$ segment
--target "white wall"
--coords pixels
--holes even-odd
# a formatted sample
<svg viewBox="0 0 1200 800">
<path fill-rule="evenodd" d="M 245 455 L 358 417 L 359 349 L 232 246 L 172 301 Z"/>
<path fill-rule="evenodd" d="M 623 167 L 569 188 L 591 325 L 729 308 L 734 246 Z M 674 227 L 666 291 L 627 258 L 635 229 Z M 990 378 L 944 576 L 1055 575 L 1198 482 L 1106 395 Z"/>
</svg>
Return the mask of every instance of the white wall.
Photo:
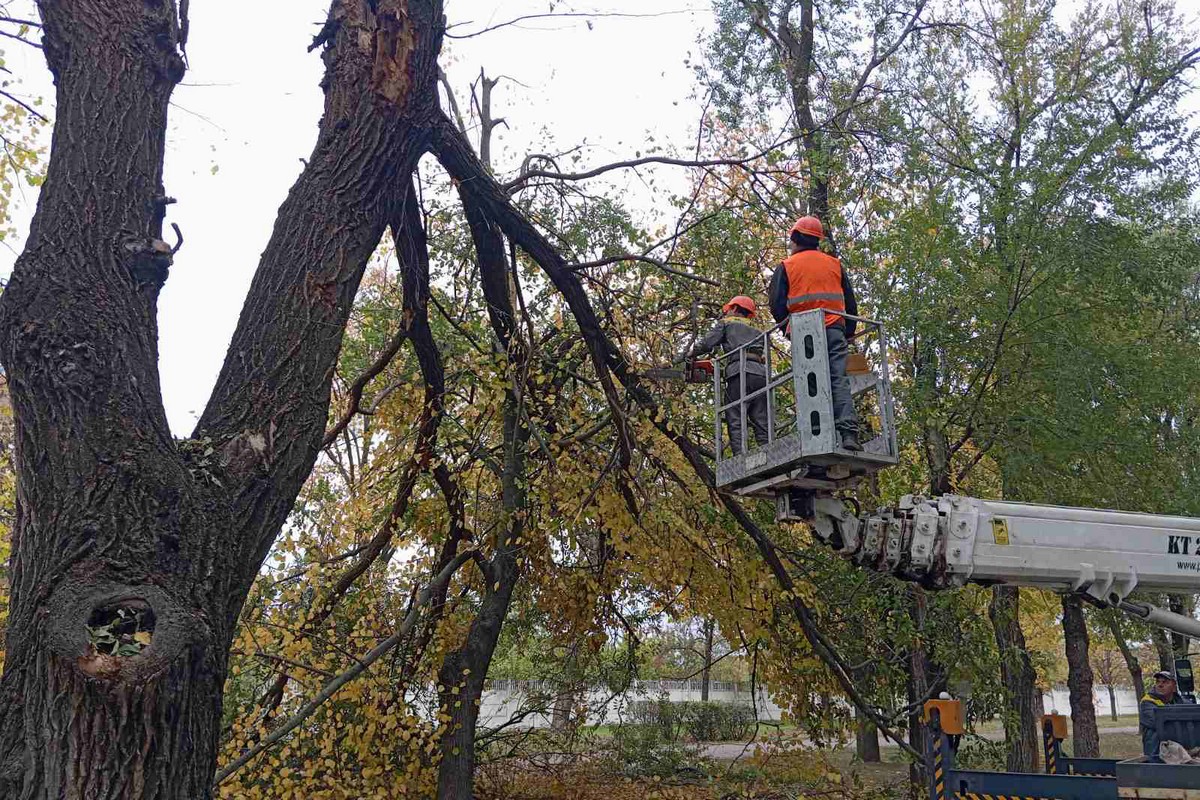
<svg viewBox="0 0 1200 800">
<path fill-rule="evenodd" d="M 627 717 L 629 703 L 667 698 L 671 702 L 697 701 L 701 699 L 700 681 L 636 681 L 630 691 L 621 696 L 613 697 L 610 692 L 600 688 L 588 689 L 587 704 L 590 710 L 588 724 L 617 724 Z M 480 708 L 480 724 L 491 727 L 502 724 L 520 712 L 529 699 L 529 694 L 544 691 L 539 683 L 520 681 L 493 681 L 484 692 Z M 710 685 L 709 701 L 716 702 L 757 706 L 758 719 L 764 721 L 776 721 L 780 720 L 781 709 L 772 701 L 764 688 L 759 687 L 752 698 L 749 685 L 713 681 Z M 549 714 L 535 713 L 528 716 L 519 724 L 530 727 L 549 727 L 550 720 Z"/>
<path fill-rule="evenodd" d="M 627 717 L 629 703 L 664 698 L 676 702 L 701 700 L 700 681 L 637 681 L 627 694 L 614 698 L 605 689 L 593 688 L 587 691 L 587 703 L 590 710 L 588 724 L 617 724 Z M 483 694 L 480 711 L 480 724 L 491 728 L 503 724 L 519 713 L 528 702 L 530 693 L 549 692 L 550 688 L 535 682 L 502 680 L 491 682 Z M 749 685 L 714 681 L 710 685 L 709 701 L 752 705 Z M 1070 716 L 1069 694 L 1066 687 L 1057 687 L 1052 691 L 1043 695 L 1045 712 L 1053 711 Z M 777 722 L 782 710 L 771 700 L 764 687 L 758 687 L 756 694 L 758 718 L 763 721 Z M 1116 688 L 1118 715 L 1137 714 L 1139 699 L 1130 688 Z M 1093 699 L 1097 717 L 1107 717 L 1110 713 L 1110 701 L 1106 686 L 1095 686 Z M 550 714 L 532 713 L 517 724 L 529 727 L 549 727 Z"/>
<path fill-rule="evenodd" d="M 1070 717 L 1069 693 L 1066 687 L 1056 687 L 1052 692 L 1044 694 L 1044 706 L 1046 713 L 1054 711 Z M 1115 692 L 1118 715 L 1134 714 L 1138 713 L 1138 703 L 1139 699 L 1131 688 L 1124 688 L 1118 687 Z M 1107 688 L 1103 686 L 1098 685 L 1094 687 L 1093 700 L 1097 717 L 1109 716 L 1111 712 L 1110 700 Z"/>
</svg>

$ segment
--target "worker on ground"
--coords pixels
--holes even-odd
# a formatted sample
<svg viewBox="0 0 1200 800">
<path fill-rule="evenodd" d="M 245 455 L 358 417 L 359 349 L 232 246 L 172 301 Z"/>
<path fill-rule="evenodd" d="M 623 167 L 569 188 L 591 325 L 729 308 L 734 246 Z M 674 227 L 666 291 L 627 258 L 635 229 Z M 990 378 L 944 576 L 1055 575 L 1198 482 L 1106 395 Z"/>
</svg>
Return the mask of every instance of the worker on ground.
<svg viewBox="0 0 1200 800">
<path fill-rule="evenodd" d="M 762 347 L 763 333 L 747 321 L 756 316 L 756 303 L 749 297 L 739 294 L 723 306 L 723 318 L 691 349 L 680 354 L 676 360 L 683 362 L 718 351 L 723 354 L 732 353 L 745 345 L 745 389 L 748 399 L 744 405 L 754 437 L 760 447 L 768 444 L 768 417 L 766 391 L 750 397 L 766 386 L 766 372 Z M 725 383 L 725 389 L 721 404 L 734 403 L 742 398 L 742 358 L 740 352 L 720 361 Z M 743 435 L 743 423 L 738 404 L 725 410 L 730 445 L 734 456 L 742 453 Z"/>
<path fill-rule="evenodd" d="M 858 315 L 857 302 L 848 276 L 839 259 L 820 251 L 820 240 L 826 237 L 823 226 L 817 216 L 802 216 L 790 230 L 787 244 L 789 255 L 775 270 L 768 290 L 772 315 L 781 324 L 791 313 L 819 308 Z M 862 451 L 858 439 L 858 423 L 846 369 L 848 341 L 855 333 L 856 321 L 831 313 L 825 313 L 825 324 L 835 429 L 844 450 Z"/>
<path fill-rule="evenodd" d="M 1184 702 L 1177 691 L 1176 679 L 1172 673 L 1164 670 L 1154 673 L 1155 687 L 1143 696 L 1139 704 L 1139 726 L 1143 744 L 1144 755 L 1153 761 L 1160 761 L 1159 752 L 1160 743 L 1155 724 L 1155 709 L 1162 706 L 1178 704 Z"/>
</svg>

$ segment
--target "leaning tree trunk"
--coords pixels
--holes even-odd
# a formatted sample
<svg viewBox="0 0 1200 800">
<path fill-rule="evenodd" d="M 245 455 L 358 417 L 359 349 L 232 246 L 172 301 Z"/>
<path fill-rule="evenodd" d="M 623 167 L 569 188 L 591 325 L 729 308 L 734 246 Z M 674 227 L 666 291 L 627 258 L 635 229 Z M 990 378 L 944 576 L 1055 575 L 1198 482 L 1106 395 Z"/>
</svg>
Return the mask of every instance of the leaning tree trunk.
<svg viewBox="0 0 1200 800">
<path fill-rule="evenodd" d="M 1144 675 L 1137 654 L 1132 651 L 1125 636 L 1121 620 L 1117 613 L 1111 610 L 1104 612 L 1105 620 L 1121 653 L 1131 677 L 1135 695 L 1139 700 L 1145 694 Z"/>
<path fill-rule="evenodd" d="M 993 586 L 989 615 L 995 634 L 1007 707 L 1003 716 L 1007 745 L 1007 770 L 1015 772 L 1037 772 L 1040 741 L 1038 733 L 1039 695 L 1036 685 L 1036 674 L 1030 659 L 1019 620 L 1019 593 L 1017 587 Z"/>
<path fill-rule="evenodd" d="M 439 0 L 335 0 L 325 32 L 326 106 L 316 147 L 284 205 L 260 263 L 222 371 L 194 438 L 176 443 L 168 426 L 158 385 L 156 303 L 172 257 L 161 241 L 166 199 L 162 179 L 167 109 L 172 90 L 183 74 L 184 23 L 173 0 L 41 0 L 45 53 L 56 82 L 57 115 L 48 170 L 26 248 L 0 301 L 0 355 L 9 376 L 15 414 L 18 512 L 13 535 L 11 609 L 0 689 L 0 796 L 7 798 L 207 798 L 211 792 L 228 651 L 241 604 L 316 457 L 328 410 L 330 380 L 359 279 L 402 193 L 395 177 L 411 171 L 424 146 L 423 125 L 436 111 L 435 61 L 443 18 Z M 119 653 L 93 644 L 94 630 L 116 624 L 131 640 Z"/>
<path fill-rule="evenodd" d="M 1173 671 L 1175 654 L 1173 644 L 1169 634 L 1160 628 L 1155 627 L 1151 629 L 1151 637 L 1158 657 L 1160 670 Z"/>
<path fill-rule="evenodd" d="M 713 656 L 715 618 L 707 618 L 704 623 L 704 641 L 703 664 L 701 675 L 701 702 L 708 702 L 710 697 L 711 675 Z"/>
<path fill-rule="evenodd" d="M 517 326 L 502 238 L 498 228 L 473 196 L 464 191 L 461 195 L 478 260 L 480 277 L 492 328 L 508 362 L 512 383 L 507 389 L 503 406 L 503 461 L 501 475 L 501 506 L 508 522 L 497 527 L 491 559 L 480 566 L 484 573 L 480 607 L 461 646 L 446 655 L 439 670 L 441 715 L 444 721 L 438 779 L 439 800 L 471 800 L 474 796 L 475 744 L 479 707 L 486 675 L 520 575 L 518 556 L 526 515 L 526 450 L 530 432 L 524 421 L 529 411 L 522 406 L 528 391 L 518 383 L 525 372 L 528 348 L 521 340 Z"/>
<path fill-rule="evenodd" d="M 907 698 L 911 709 L 908 722 L 910 745 L 919 753 L 925 754 L 927 745 L 927 729 L 921 718 L 923 703 L 933 696 L 933 689 L 937 682 L 937 665 L 930 659 L 922 637 L 925 628 L 928 609 L 928 599 L 924 589 L 913 584 L 909 589 L 909 615 L 918 638 L 906 654 L 908 673 L 906 684 Z M 921 791 L 927 782 L 923 770 L 923 765 L 913 760 L 909 768 L 910 788 L 915 792 Z"/>
<path fill-rule="evenodd" d="M 1099 739 L 1093 694 L 1094 679 L 1089 657 L 1089 638 L 1081 600 L 1077 595 L 1067 595 L 1062 598 L 1063 615 L 1063 627 L 1068 668 L 1068 683 L 1072 725 L 1074 755 L 1078 757 L 1098 758 L 1100 753 Z"/>
<path fill-rule="evenodd" d="M 856 758 L 864 763 L 879 763 L 881 759 L 878 727 L 865 715 L 856 709 L 855 720 L 855 746 Z M 861 685 L 869 685 L 875 682 L 875 664 L 867 663 L 854 670 L 854 680 Z"/>
<path fill-rule="evenodd" d="M 1191 617 L 1195 609 L 1195 595 L 1170 595 L 1168 599 L 1168 607 L 1171 612 L 1185 616 Z M 1183 634 L 1172 630 L 1170 640 L 1173 652 L 1174 659 L 1182 659 L 1187 657 L 1190 646 L 1190 638 Z M 1168 668 L 1174 671 L 1174 663 Z"/>
</svg>

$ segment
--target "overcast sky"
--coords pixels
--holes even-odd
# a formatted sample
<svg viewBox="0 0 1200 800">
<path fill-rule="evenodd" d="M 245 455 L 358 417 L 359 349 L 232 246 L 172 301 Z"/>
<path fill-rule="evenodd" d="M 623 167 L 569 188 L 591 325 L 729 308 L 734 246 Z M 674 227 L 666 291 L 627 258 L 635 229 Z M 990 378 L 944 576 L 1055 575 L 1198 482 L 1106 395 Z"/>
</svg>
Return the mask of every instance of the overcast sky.
<svg viewBox="0 0 1200 800">
<path fill-rule="evenodd" d="M 328 9 L 328 0 L 195 0 L 190 4 L 189 71 L 173 97 L 166 162 L 166 190 L 180 202 L 169 209 L 168 221 L 179 224 L 186 239 L 160 297 L 161 375 L 168 418 L 177 437 L 189 435 L 215 381 L 259 255 L 267 243 L 277 210 L 311 150 L 322 105 L 320 54 L 306 52 Z M 593 3 L 554 2 L 555 10 L 659 14 L 653 17 L 530 20 L 479 36 L 446 40 L 441 60 L 463 105 L 479 69 L 509 77 L 495 92 L 493 114 L 505 117 L 510 127 L 498 129 L 494 144 L 497 166 L 518 165 L 529 148 L 542 145 L 547 128 L 563 149 L 586 141 L 585 163 L 606 163 L 645 148 L 646 131 L 652 130 L 660 141 L 693 139 L 699 112 L 685 58 L 698 52 L 697 39 L 712 19 L 708 0 L 599 0 Z M 546 13 L 548 0 L 447 0 L 446 11 L 452 34 L 463 35 L 527 14 Z M 5 54 L 10 66 L 25 77 L 25 91 L 53 99 L 53 88 L 39 52 L 8 47 Z M 36 194 L 26 188 L 16 222 L 23 236 Z M 0 252 L 0 275 L 7 275 L 22 243 L 19 239 Z"/>
<path fill-rule="evenodd" d="M 330 0 L 192 0 L 188 74 L 173 96 L 166 164 L 166 192 L 180 201 L 169 209 L 168 221 L 179 224 L 186 239 L 160 297 L 161 371 L 166 409 L 176 436 L 188 436 L 211 391 L 259 256 L 269 237 L 275 214 L 313 145 L 322 104 L 320 56 L 306 50 L 325 17 Z M 451 33 L 459 37 L 526 15 L 553 10 L 650 16 L 531 19 L 481 35 L 446 39 L 441 60 L 464 107 L 479 69 L 507 78 L 495 92 L 493 113 L 509 123 L 495 132 L 493 160 L 500 171 L 517 167 L 527 151 L 544 152 L 548 134 L 561 150 L 585 143 L 582 164 L 593 165 L 629 158 L 647 148 L 647 140 L 688 151 L 694 142 L 701 105 L 687 60 L 702 56 L 699 40 L 713 25 L 709 0 L 445 0 Z M 9 68 L 25 78 L 25 92 L 52 100 L 53 88 L 39 51 L 13 44 L 3 52 Z M 625 173 L 615 179 L 624 182 L 625 197 L 651 213 L 658 207 L 639 175 Z M 24 233 L 37 194 L 27 188 L 14 200 L 17 228 Z M 22 244 L 20 237 L 0 250 L 0 277 L 6 277 Z M 682 187 L 682 173 L 660 169 L 660 185 Z M 1179 6 L 1194 23 L 1200 0 L 1179 0 Z M 9 12 L 16 16 L 36 13 L 15 0 Z M 1079 3 L 1066 0 L 1059 7 L 1064 14 Z M 1194 93 L 1185 106 L 1194 111 L 1200 100 Z"/>
</svg>

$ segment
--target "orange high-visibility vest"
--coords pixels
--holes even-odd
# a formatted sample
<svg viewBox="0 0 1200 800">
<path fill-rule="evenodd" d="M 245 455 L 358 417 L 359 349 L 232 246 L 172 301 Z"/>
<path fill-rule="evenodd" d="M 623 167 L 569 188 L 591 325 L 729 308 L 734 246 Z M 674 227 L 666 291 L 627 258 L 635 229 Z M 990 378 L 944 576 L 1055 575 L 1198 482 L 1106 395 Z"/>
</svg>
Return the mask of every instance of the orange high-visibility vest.
<svg viewBox="0 0 1200 800">
<path fill-rule="evenodd" d="M 791 255 L 783 261 L 788 279 L 788 311 L 792 313 L 820 308 L 845 312 L 846 308 L 842 282 L 842 267 L 839 259 L 817 250 L 806 250 Z M 826 313 L 824 325 L 828 326 L 844 321 L 840 315 Z"/>
</svg>

